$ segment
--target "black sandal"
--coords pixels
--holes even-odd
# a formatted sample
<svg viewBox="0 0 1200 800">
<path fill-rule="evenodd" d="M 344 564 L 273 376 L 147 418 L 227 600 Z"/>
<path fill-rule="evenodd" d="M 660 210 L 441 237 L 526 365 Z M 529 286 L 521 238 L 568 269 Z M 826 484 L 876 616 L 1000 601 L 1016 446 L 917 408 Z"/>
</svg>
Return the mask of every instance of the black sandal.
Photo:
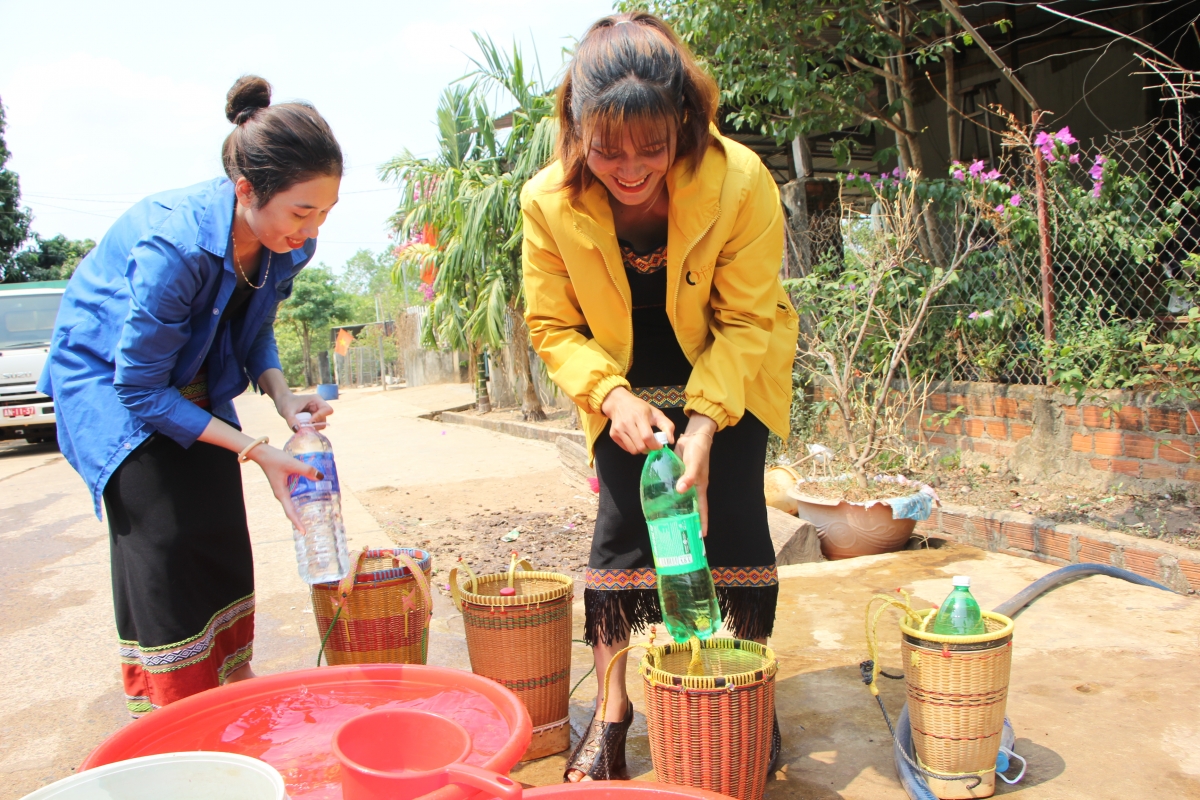
<svg viewBox="0 0 1200 800">
<path fill-rule="evenodd" d="M 776 714 L 774 718 L 769 764 L 767 772 L 768 776 L 777 771 L 781 758 L 782 742 L 781 732 Z"/>
<path fill-rule="evenodd" d="M 571 772 L 582 772 L 580 783 L 585 776 L 597 780 L 629 780 L 625 751 L 627 733 L 633 721 L 632 701 L 627 701 L 627 709 L 623 720 L 618 723 L 605 722 L 594 715 L 586 732 L 571 755 L 564 772 L 564 782 L 570 782 Z"/>
</svg>

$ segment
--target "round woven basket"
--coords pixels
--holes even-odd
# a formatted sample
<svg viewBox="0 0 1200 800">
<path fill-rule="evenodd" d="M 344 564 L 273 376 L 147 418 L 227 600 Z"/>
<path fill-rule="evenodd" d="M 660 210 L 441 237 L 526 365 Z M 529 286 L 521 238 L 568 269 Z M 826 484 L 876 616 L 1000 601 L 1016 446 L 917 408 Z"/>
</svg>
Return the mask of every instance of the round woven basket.
<svg viewBox="0 0 1200 800">
<path fill-rule="evenodd" d="M 316 584 L 311 587 L 311 597 L 318 633 L 323 636 L 328 632 L 323 653 L 330 664 L 395 663 L 426 664 L 428 629 L 432 606 L 429 588 L 432 559 L 428 552 L 415 548 L 367 549 L 360 554 L 353 572 L 354 580 Z M 332 624 L 340 603 L 342 607 L 336 623 Z"/>
<path fill-rule="evenodd" d="M 469 578 L 460 582 L 457 570 L 451 570 L 450 583 L 454 603 L 462 613 L 472 670 L 501 684 L 516 693 L 528 710 L 533 726 L 533 738 L 523 760 L 530 760 L 566 750 L 570 746 L 569 701 L 574 580 L 568 576 L 552 572 L 517 570 Z M 511 583 L 515 593 L 507 596 L 500 593 Z"/>
<path fill-rule="evenodd" d="M 983 612 L 987 633 L 974 636 L 944 636 L 921 630 L 902 619 L 902 653 L 913 741 L 919 763 L 929 771 L 948 776 L 972 775 L 982 779 L 976 787 L 968 788 L 973 781 L 928 779 L 932 790 L 940 798 L 987 797 L 994 793 L 996 760 L 1001 741 L 1010 676 L 1013 620 L 995 613 Z M 917 612 L 923 621 L 935 612 L 931 609 Z"/>
<path fill-rule="evenodd" d="M 769 764 L 775 708 L 774 698 L 777 663 L 774 652 L 758 643 L 721 637 L 699 643 L 700 675 L 688 675 L 694 656 L 692 643 L 687 642 L 649 648 L 638 668 L 644 682 L 645 705 L 652 759 L 658 781 L 712 791 L 742 800 L 759 800 L 763 794 Z"/>
</svg>

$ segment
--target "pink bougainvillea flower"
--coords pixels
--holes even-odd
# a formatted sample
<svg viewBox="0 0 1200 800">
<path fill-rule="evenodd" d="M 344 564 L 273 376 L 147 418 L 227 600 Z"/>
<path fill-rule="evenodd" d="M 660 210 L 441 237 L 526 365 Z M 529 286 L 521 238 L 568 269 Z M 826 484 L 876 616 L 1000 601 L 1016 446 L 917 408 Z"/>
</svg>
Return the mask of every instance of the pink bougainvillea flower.
<svg viewBox="0 0 1200 800">
<path fill-rule="evenodd" d="M 1091 192 L 1091 196 L 1094 198 L 1099 198 L 1101 194 L 1103 183 L 1102 181 L 1097 181 L 1094 185 Z"/>
<path fill-rule="evenodd" d="M 1089 170 L 1089 176 L 1096 181 L 1100 181 L 1103 176 L 1103 166 L 1108 160 L 1104 155 L 1097 155 L 1093 165 Z"/>
<path fill-rule="evenodd" d="M 1080 160 L 1080 154 L 1076 153 L 1072 153 L 1069 158 L 1069 162 L 1072 164 L 1078 164 Z"/>
<path fill-rule="evenodd" d="M 1004 206 L 1002 205 L 997 205 L 994 210 L 997 214 L 1002 214 L 1004 211 Z"/>
<path fill-rule="evenodd" d="M 1010 199 L 1009 202 L 1011 206 L 1015 207 L 1020 205 L 1022 200 L 1021 195 L 1017 194 L 1013 194 Z"/>
<path fill-rule="evenodd" d="M 959 181 L 963 181 L 965 177 L 963 170 L 957 169 L 952 172 L 952 178 Z"/>
<path fill-rule="evenodd" d="M 973 320 L 978 319 L 980 315 L 978 311 L 972 311 L 968 316 L 968 320 Z"/>
<path fill-rule="evenodd" d="M 989 181 L 997 180 L 1001 177 L 1001 173 L 997 169 L 993 169 L 980 176 L 982 180 Z"/>
<path fill-rule="evenodd" d="M 869 183 L 871 179 L 871 174 L 868 172 L 864 172 L 859 176 L 861 180 Z"/>
<path fill-rule="evenodd" d="M 856 172 L 851 171 L 846 175 L 845 180 L 848 181 L 852 181 L 856 180 L 857 176 Z"/>
<path fill-rule="evenodd" d="M 1069 127 L 1064 127 L 1055 134 L 1054 137 L 1060 143 L 1067 146 L 1077 143 L 1078 140 L 1070 133 Z"/>
<path fill-rule="evenodd" d="M 986 166 L 984 162 L 980 160 L 976 160 L 971 163 L 968 169 L 970 175 L 977 178 L 984 170 Z"/>
</svg>

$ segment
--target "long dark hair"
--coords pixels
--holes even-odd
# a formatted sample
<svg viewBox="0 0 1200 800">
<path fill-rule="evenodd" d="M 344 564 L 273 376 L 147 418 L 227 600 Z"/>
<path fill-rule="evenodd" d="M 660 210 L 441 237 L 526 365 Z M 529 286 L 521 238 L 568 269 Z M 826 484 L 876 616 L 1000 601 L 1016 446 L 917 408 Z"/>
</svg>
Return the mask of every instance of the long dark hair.
<svg viewBox="0 0 1200 800">
<path fill-rule="evenodd" d="M 271 105 L 271 85 L 259 76 L 247 75 L 240 78 L 227 93 L 226 118 L 236 126 L 222 145 L 224 170 L 232 181 L 244 176 L 254 189 L 257 205 L 261 207 L 277 194 L 298 183 L 320 176 L 342 177 L 343 159 L 341 149 L 328 124 L 312 105 L 300 102 Z"/>
<path fill-rule="evenodd" d="M 595 179 L 585 165 L 592 138 L 598 132 L 604 141 L 620 140 L 622 128 L 633 127 L 635 136 L 661 129 L 665 123 L 676 138 L 676 159 L 691 157 L 697 165 L 711 142 L 709 127 L 716 117 L 719 90 L 711 77 L 704 72 L 686 46 L 663 20 L 644 11 L 607 16 L 592 25 L 581 40 L 557 94 L 557 109 L 560 125 L 556 152 L 564 170 L 564 184 L 575 198 Z"/>
</svg>

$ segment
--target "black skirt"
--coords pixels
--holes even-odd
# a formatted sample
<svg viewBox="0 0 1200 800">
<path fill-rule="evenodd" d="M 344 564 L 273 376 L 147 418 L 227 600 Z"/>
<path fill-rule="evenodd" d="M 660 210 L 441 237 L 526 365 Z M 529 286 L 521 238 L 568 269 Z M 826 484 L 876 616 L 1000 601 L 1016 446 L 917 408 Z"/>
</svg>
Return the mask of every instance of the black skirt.
<svg viewBox="0 0 1200 800">
<path fill-rule="evenodd" d="M 223 683 L 227 675 L 251 660 L 254 623 L 254 585 L 253 562 L 237 454 L 200 441 L 185 449 L 165 435 L 155 433 L 129 455 L 110 478 L 103 495 L 110 532 L 113 596 L 127 706 L 134 716 Z"/>
<path fill-rule="evenodd" d="M 728 426 L 713 437 L 708 492 L 709 525 L 705 546 L 724 620 L 736 637 L 760 640 L 773 631 L 778 593 L 778 577 L 764 499 L 764 470 L 769 429 L 749 411 L 734 425 Z M 648 531 L 640 504 L 639 479 L 646 456 L 627 453 L 610 437 L 608 426 L 594 444 L 595 466 L 600 486 L 599 508 L 585 582 L 585 638 L 592 647 L 601 642 L 609 645 L 662 620 Z M 682 408 L 691 367 L 679 345 L 665 311 L 665 254 L 647 270 L 644 259 L 640 268 L 630 262 L 640 260 L 625 250 L 626 270 L 633 297 L 634 355 L 627 377 L 636 395 L 664 411 L 674 424 L 677 436 L 684 431 L 688 419 Z"/>
</svg>

